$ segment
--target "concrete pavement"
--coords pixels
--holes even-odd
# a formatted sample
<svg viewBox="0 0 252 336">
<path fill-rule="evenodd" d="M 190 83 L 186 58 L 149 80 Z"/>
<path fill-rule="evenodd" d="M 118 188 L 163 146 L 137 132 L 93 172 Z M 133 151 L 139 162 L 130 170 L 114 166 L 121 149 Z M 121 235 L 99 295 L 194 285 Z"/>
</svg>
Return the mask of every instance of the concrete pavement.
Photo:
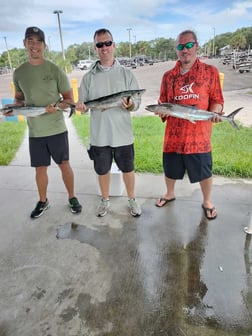
<svg viewBox="0 0 252 336">
<path fill-rule="evenodd" d="M 244 234 L 244 228 L 251 222 L 252 181 L 214 177 L 213 199 L 219 214 L 216 220 L 208 221 L 204 218 L 201 207 L 201 194 L 198 184 L 192 185 L 185 179 L 177 184 L 176 201 L 161 209 L 154 207 L 155 199 L 165 191 L 162 175 L 136 174 L 136 194 L 144 212 L 138 219 L 128 215 L 126 195 L 111 198 L 111 208 L 107 216 L 100 218 L 95 217 L 94 212 L 99 200 L 97 183 L 90 160 L 69 119 L 67 119 L 69 131 L 71 162 L 75 175 L 76 194 L 83 206 L 81 215 L 71 215 L 67 205 L 67 196 L 57 167 L 53 164 L 49 169 L 49 181 L 48 196 L 51 206 L 40 219 L 31 220 L 29 215 L 37 200 L 37 193 L 33 170 L 29 165 L 27 136 L 9 167 L 0 167 L 0 201 L 1 205 L 0 260 L 0 335 L 9 336 L 101 336 L 147 336 L 151 335 L 180 336 L 225 336 L 252 336 L 252 264 L 251 235 Z"/>
<path fill-rule="evenodd" d="M 92 164 L 70 120 L 66 118 L 69 130 L 71 164 L 75 174 L 76 194 L 83 206 L 83 212 L 79 215 L 70 214 L 67 204 L 67 195 L 58 169 L 54 163 L 49 169 L 49 181 L 48 196 L 51 206 L 40 219 L 31 220 L 29 216 L 38 198 L 33 169 L 29 165 L 28 142 L 26 136 L 15 158 L 8 167 L 0 167 L 0 194 L 1 214 L 0 237 L 0 336 L 160 336 L 252 336 L 252 264 L 251 235 L 245 234 L 244 227 L 252 225 L 252 180 L 214 178 L 213 200 L 218 211 L 218 218 L 210 222 L 204 218 L 201 207 L 201 194 L 198 184 L 192 185 L 185 179 L 177 182 L 176 201 L 161 209 L 154 207 L 154 201 L 165 192 L 163 175 L 136 174 L 136 194 L 144 212 L 140 218 L 133 218 L 128 213 L 126 195 L 111 198 L 111 209 L 105 218 L 96 218 L 94 213 L 99 200 L 97 183 Z M 250 107 L 252 98 L 243 87 L 245 81 L 251 83 L 251 75 L 238 76 L 225 67 L 224 93 L 226 114 L 241 106 L 246 106 L 236 117 L 247 126 L 251 125 Z M 143 106 L 155 102 L 163 69 L 168 65 L 158 64 L 154 68 L 134 69 L 141 87 L 148 87 L 149 94 L 143 97 Z M 142 108 L 137 113 L 151 114 Z M 7 97 L 6 92 L 0 92 L 0 96 Z M 237 88 L 241 90 L 232 91 L 232 85 Z"/>
</svg>

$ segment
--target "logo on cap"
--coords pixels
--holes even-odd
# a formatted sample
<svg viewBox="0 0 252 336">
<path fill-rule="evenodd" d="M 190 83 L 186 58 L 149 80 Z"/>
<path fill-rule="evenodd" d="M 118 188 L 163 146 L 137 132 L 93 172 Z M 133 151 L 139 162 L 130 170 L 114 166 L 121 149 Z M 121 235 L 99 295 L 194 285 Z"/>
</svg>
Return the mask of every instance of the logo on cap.
<svg viewBox="0 0 252 336">
<path fill-rule="evenodd" d="M 34 34 L 38 35 L 43 42 L 45 41 L 45 36 L 43 31 L 37 27 L 28 27 L 26 30 L 25 34 L 25 38 L 29 37 L 30 35 Z"/>
</svg>

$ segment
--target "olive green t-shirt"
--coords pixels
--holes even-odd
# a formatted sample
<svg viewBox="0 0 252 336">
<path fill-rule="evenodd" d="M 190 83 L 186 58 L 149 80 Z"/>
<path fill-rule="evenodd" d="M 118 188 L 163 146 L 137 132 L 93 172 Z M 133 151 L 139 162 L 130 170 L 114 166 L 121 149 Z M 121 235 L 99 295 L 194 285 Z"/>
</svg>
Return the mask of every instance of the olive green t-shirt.
<svg viewBox="0 0 252 336">
<path fill-rule="evenodd" d="M 23 64 L 14 71 L 13 78 L 14 85 L 17 92 L 23 92 L 25 99 L 25 105 L 45 106 L 56 103 L 60 97 L 60 93 L 66 92 L 71 90 L 70 84 L 66 74 L 53 63 L 47 60 L 45 60 L 43 64 L 34 66 L 27 62 Z M 27 121 L 29 129 L 29 137 L 42 137 L 54 135 L 62 133 L 66 131 L 66 124 L 65 124 L 63 112 L 59 110 L 55 113 L 51 114 L 47 113 L 43 115 L 35 117 L 28 117 Z"/>
</svg>

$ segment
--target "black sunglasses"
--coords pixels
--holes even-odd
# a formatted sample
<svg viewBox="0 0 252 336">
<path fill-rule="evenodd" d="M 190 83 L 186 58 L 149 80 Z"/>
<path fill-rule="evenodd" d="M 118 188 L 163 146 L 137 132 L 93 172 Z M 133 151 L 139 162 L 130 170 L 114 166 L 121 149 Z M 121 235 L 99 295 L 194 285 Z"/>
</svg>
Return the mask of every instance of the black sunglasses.
<svg viewBox="0 0 252 336">
<path fill-rule="evenodd" d="M 100 42 L 96 43 L 96 47 L 98 48 L 102 48 L 103 46 L 110 47 L 113 43 L 113 41 L 107 41 L 103 42 Z"/>
<path fill-rule="evenodd" d="M 190 49 L 198 42 L 188 42 L 185 44 L 178 44 L 176 47 L 177 50 L 182 51 L 185 47 L 186 49 Z"/>
</svg>

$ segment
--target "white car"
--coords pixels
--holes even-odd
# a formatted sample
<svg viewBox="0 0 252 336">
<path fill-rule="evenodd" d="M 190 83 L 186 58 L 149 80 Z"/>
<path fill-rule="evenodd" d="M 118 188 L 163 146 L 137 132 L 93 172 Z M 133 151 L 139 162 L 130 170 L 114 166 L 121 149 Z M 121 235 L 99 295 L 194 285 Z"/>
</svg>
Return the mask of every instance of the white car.
<svg viewBox="0 0 252 336">
<path fill-rule="evenodd" d="M 94 61 L 90 60 L 79 60 L 77 64 L 77 68 L 81 70 L 85 70 L 89 69 L 92 65 Z"/>
</svg>

